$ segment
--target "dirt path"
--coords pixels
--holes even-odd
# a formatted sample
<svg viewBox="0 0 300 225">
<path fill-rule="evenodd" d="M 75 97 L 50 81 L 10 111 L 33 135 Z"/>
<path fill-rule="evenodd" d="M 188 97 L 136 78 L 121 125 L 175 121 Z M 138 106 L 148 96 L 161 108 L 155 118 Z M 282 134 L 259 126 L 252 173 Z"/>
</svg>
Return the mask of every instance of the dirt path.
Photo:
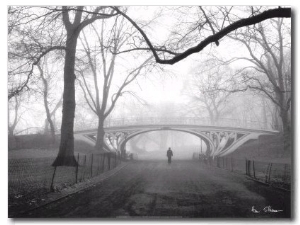
<svg viewBox="0 0 300 225">
<path fill-rule="evenodd" d="M 167 217 L 176 218 L 180 217 L 199 218 L 269 218 L 273 217 L 286 218 L 290 217 L 291 213 L 291 198 L 289 193 L 282 192 L 254 182 L 241 175 L 235 174 L 228 171 L 210 167 L 191 161 L 175 161 L 170 165 L 163 161 L 138 161 L 129 165 L 122 171 L 94 187 L 32 212 L 21 217 L 66 217 L 70 218 L 77 217 L 89 218 L 102 217 L 155 217 Z M 261 210 L 269 204 L 274 209 L 284 210 L 282 212 L 272 213 L 266 213 Z M 250 211 L 253 205 L 261 213 L 254 213 Z"/>
</svg>

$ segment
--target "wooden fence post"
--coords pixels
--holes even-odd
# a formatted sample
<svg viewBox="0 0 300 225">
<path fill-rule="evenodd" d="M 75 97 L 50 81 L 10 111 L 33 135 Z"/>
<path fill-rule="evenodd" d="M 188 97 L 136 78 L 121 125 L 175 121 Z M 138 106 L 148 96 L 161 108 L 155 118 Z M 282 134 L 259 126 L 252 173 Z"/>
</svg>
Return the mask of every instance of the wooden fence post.
<svg viewBox="0 0 300 225">
<path fill-rule="evenodd" d="M 112 154 L 108 153 L 108 168 L 110 171 L 111 167 L 111 155 Z"/>
<path fill-rule="evenodd" d="M 271 174 L 270 170 L 271 172 L 272 163 L 269 163 L 267 169 L 265 176 L 265 183 L 269 183 L 270 181 L 270 172 Z"/>
<path fill-rule="evenodd" d="M 246 175 L 251 176 L 250 172 L 250 168 L 251 160 L 247 160 L 246 158 Z"/>
<path fill-rule="evenodd" d="M 99 175 L 100 166 L 101 156 L 102 155 L 98 155 L 98 159 L 97 168 L 97 175 Z"/>
<path fill-rule="evenodd" d="M 282 179 L 284 183 L 287 182 L 287 164 L 284 164 L 284 168 L 283 179 Z"/>
<path fill-rule="evenodd" d="M 82 181 L 83 179 L 84 181 L 86 169 L 86 158 L 87 158 L 85 154 L 84 161 L 84 169 Z"/>
<path fill-rule="evenodd" d="M 253 171 L 253 175 L 256 180 L 255 167 L 255 161 L 253 159 L 252 163 Z"/>
<path fill-rule="evenodd" d="M 91 177 L 92 179 L 93 171 L 93 153 L 91 156 Z"/>
<path fill-rule="evenodd" d="M 78 154 L 77 160 L 76 173 L 76 183 L 78 183 L 78 176 L 79 162 L 79 152 Z"/>
<path fill-rule="evenodd" d="M 270 163 L 270 166 L 268 178 L 268 183 L 270 183 L 271 173 L 272 167 L 272 163 Z"/>
<path fill-rule="evenodd" d="M 50 187 L 50 191 L 53 192 L 54 192 L 54 188 L 53 183 L 54 185 L 54 180 L 56 172 L 56 168 L 57 168 L 55 165 L 54 170 L 51 183 Z"/>
<path fill-rule="evenodd" d="M 105 154 L 102 154 L 102 174 L 104 172 L 105 168 Z"/>
<path fill-rule="evenodd" d="M 251 178 L 251 160 L 248 160 L 248 174 Z"/>
<path fill-rule="evenodd" d="M 265 183 L 269 182 L 268 181 L 268 173 L 270 164 L 268 164 L 265 174 Z"/>
</svg>

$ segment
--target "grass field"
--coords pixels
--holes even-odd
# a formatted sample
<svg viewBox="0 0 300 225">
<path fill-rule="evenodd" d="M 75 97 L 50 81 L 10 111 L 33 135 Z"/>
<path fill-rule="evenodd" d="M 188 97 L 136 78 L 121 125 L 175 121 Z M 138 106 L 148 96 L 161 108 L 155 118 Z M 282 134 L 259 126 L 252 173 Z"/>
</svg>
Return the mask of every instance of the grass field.
<svg viewBox="0 0 300 225">
<path fill-rule="evenodd" d="M 8 153 L 8 188 L 9 208 L 19 209 L 23 209 L 27 206 L 36 204 L 40 201 L 43 201 L 43 194 L 50 192 L 50 189 L 54 172 L 54 167 L 51 166 L 58 152 L 58 148 L 52 148 L 26 149 L 10 150 Z M 79 155 L 79 165 L 77 175 L 76 174 L 77 167 L 57 167 L 56 170 L 53 185 L 54 190 L 57 191 L 76 183 L 76 177 L 78 182 L 88 179 L 115 167 L 118 163 L 117 158 L 112 158 L 109 160 L 107 155 L 91 154 L 93 147 L 88 146 L 84 143 L 76 141 L 75 144 L 75 155 L 77 160 Z"/>
<path fill-rule="evenodd" d="M 283 163 L 288 164 L 292 164 L 292 148 L 288 149 L 289 150 L 284 150 L 283 145 L 283 137 L 280 135 L 262 135 L 256 140 L 251 140 L 244 144 L 231 154 L 227 156 L 238 159 L 245 159 L 245 158 L 257 161 L 264 162 Z"/>
</svg>

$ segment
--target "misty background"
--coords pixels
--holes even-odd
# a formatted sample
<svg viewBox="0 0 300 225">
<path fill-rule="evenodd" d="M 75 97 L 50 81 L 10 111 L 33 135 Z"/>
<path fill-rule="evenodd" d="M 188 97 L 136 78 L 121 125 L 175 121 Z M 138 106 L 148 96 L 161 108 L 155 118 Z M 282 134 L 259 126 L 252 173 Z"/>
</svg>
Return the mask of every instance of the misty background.
<svg viewBox="0 0 300 225">
<path fill-rule="evenodd" d="M 112 80 L 108 99 L 113 99 L 126 76 L 146 60 L 147 64 L 127 87 L 126 86 L 112 110 L 106 118 L 106 122 L 128 118 L 183 118 L 190 117 L 203 118 L 212 124 L 216 124 L 223 119 L 241 121 L 248 123 L 259 124 L 265 130 L 283 130 L 280 109 L 269 96 L 274 94 L 268 80 L 259 67 L 253 61 L 253 53 L 258 57 L 264 57 L 266 49 L 256 43 L 254 39 L 250 41 L 252 52 L 239 39 L 242 33 L 237 33 L 234 37 L 221 40 L 219 46 L 205 48 L 201 54 L 195 54 L 171 66 L 155 64 L 153 59 L 146 54 L 136 51 L 117 55 L 114 64 L 114 76 Z M 49 133 L 51 129 L 45 111 L 45 102 L 47 102 L 48 112 L 53 122 L 53 128 L 56 135 L 60 134 L 62 115 L 63 71 L 63 62 L 61 54 L 51 52 L 40 62 L 39 67 L 34 69 L 27 91 L 10 99 L 8 103 L 8 130 L 10 135 L 21 135 L 41 133 Z M 74 126 L 74 131 L 81 131 L 91 129 L 97 129 L 98 117 L 89 106 L 94 101 L 86 97 L 97 92 L 93 87 L 95 80 L 93 74 L 93 65 L 98 76 L 103 69 L 100 58 L 101 49 L 98 45 L 100 35 L 106 37 L 114 28 L 119 29 L 120 40 L 126 40 L 120 51 L 137 44 L 141 39 L 127 22 L 121 19 L 114 25 L 114 20 L 102 21 L 96 21 L 95 25 L 87 27 L 79 37 L 77 49 L 76 86 L 76 106 Z M 150 39 L 157 43 L 163 43 L 167 40 L 172 42 L 178 38 L 183 25 L 193 22 L 198 14 L 198 9 L 191 7 L 157 7 L 137 6 L 128 8 L 128 14 L 135 20 L 142 24 Z M 128 142 L 125 148 L 130 152 L 137 153 L 142 159 L 164 159 L 168 146 L 174 150 L 174 159 L 184 159 L 191 158 L 192 152 L 205 152 L 206 147 L 198 138 L 182 132 L 168 131 L 156 131 L 139 135 Z M 284 46 L 284 64 L 282 71 L 286 76 L 285 84 L 288 91 L 290 87 L 290 65 L 291 61 L 290 52 L 290 20 L 281 21 L 277 19 L 273 21 L 264 21 L 262 27 L 253 29 L 264 29 L 265 35 L 269 37 L 270 45 L 274 44 L 274 51 L 277 55 L 276 45 L 278 40 L 278 31 L 282 33 L 281 40 Z M 12 54 L 8 69 L 15 76 L 8 76 L 8 88 L 13 90 L 16 86 L 24 81 L 24 74 L 18 74 L 20 62 L 17 56 Z M 9 42 L 9 50 L 15 50 L 20 48 L 18 41 L 25 42 L 20 31 L 10 33 Z M 49 30 L 47 34 L 42 32 L 35 34 L 41 37 L 40 42 L 47 41 L 48 35 L 55 41 L 57 37 Z M 269 56 L 262 60 L 270 66 L 271 71 L 275 69 Z M 193 36 L 192 32 L 190 37 L 186 37 L 184 45 L 189 46 Z M 107 50 L 105 59 L 109 62 L 114 56 Z M 97 82 L 100 92 L 103 80 L 100 75 Z M 244 14 L 248 9 L 237 8 L 236 13 Z M 103 46 L 108 45 L 111 40 L 102 39 Z M 264 86 L 263 90 L 256 85 L 255 81 Z M 102 34 L 95 28 L 97 26 L 102 28 Z M 30 30 L 25 23 L 23 30 Z M 190 27 L 185 27 L 183 31 L 189 31 Z M 89 59 L 95 63 L 89 65 Z M 125 36 L 131 32 L 132 36 Z M 210 32 L 206 30 L 203 35 Z"/>
</svg>

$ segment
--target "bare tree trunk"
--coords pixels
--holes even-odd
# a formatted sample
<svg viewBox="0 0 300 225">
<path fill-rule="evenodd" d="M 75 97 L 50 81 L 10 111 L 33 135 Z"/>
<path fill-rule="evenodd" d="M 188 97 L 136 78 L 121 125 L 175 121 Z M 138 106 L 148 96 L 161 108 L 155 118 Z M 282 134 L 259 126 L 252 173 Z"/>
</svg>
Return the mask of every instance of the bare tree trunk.
<svg viewBox="0 0 300 225">
<path fill-rule="evenodd" d="M 44 95 L 44 104 L 46 112 L 47 119 L 48 123 L 50 126 L 51 141 L 54 145 L 55 141 L 55 131 L 52 119 L 51 118 L 51 117 L 47 101 L 47 96 Z"/>
<path fill-rule="evenodd" d="M 44 134 L 48 134 L 49 130 L 49 123 L 47 119 L 45 119 L 44 126 Z"/>
<path fill-rule="evenodd" d="M 282 121 L 283 130 L 284 144 L 284 150 L 287 151 L 288 151 L 291 145 L 291 134 L 290 125 L 288 117 L 288 110 L 281 109 L 280 114 Z"/>
<path fill-rule="evenodd" d="M 14 130 L 15 128 L 14 123 L 11 127 L 9 124 L 10 120 L 10 112 L 8 112 L 8 135 L 10 136 L 14 136 Z M 17 113 L 16 110 L 15 113 Z M 16 119 L 15 120 L 16 122 Z"/>
<path fill-rule="evenodd" d="M 267 115 L 266 105 L 264 97 L 263 96 L 261 97 L 262 103 L 262 110 L 263 124 L 263 128 L 266 129 L 268 128 L 268 124 Z"/>
<path fill-rule="evenodd" d="M 208 110 L 209 114 L 210 122 L 211 125 L 214 125 L 215 124 L 213 112 L 210 110 Z"/>
<path fill-rule="evenodd" d="M 68 32 L 67 38 L 66 49 L 64 72 L 64 83 L 63 106 L 63 112 L 61 128 L 61 140 L 58 155 L 52 166 L 78 166 L 74 155 L 74 137 L 73 133 L 75 112 L 75 76 L 74 72 L 75 62 L 75 58 L 78 34 L 73 30 Z"/>
<path fill-rule="evenodd" d="M 283 133 L 284 141 L 284 150 L 287 151 L 290 147 L 290 140 L 291 142 L 290 135 L 291 135 L 290 130 L 290 123 L 288 113 L 289 110 L 285 101 L 285 95 L 281 91 L 276 89 L 276 96 L 278 100 L 279 105 L 280 115 L 282 122 Z"/>
<path fill-rule="evenodd" d="M 215 115 L 214 122 L 215 120 L 215 125 L 218 125 L 219 124 L 220 112 L 217 110 L 215 110 Z"/>
<path fill-rule="evenodd" d="M 39 65 L 37 65 L 40 72 L 40 76 L 43 82 L 44 87 L 43 94 L 44 108 L 45 106 L 46 116 L 47 120 L 50 126 L 51 140 L 51 141 L 54 145 L 55 141 L 55 132 L 53 124 L 51 117 L 51 116 L 48 103 L 48 82 L 44 75 L 44 72 L 41 66 Z"/>
<path fill-rule="evenodd" d="M 56 112 L 62 104 L 62 101 L 63 97 L 62 95 L 60 99 L 57 103 L 55 107 L 50 114 L 53 125 L 54 130 L 53 128 L 54 134 L 56 129 L 57 128 L 56 125 Z M 49 131 L 49 123 L 47 119 L 45 119 L 44 128 L 44 132 L 46 135 Z"/>
<path fill-rule="evenodd" d="M 8 127 L 8 135 L 12 137 L 14 136 L 14 129 L 11 128 L 13 127 Z"/>
<path fill-rule="evenodd" d="M 10 113 L 8 110 L 8 127 L 9 135 L 13 136 L 14 135 L 14 131 L 17 125 L 18 121 L 18 115 L 19 115 L 18 113 L 20 105 L 20 100 L 18 100 L 17 96 L 14 96 L 15 101 L 14 114 L 14 120 L 11 126 L 9 123 L 10 123 Z"/>
<path fill-rule="evenodd" d="M 104 128 L 104 121 L 103 117 L 99 116 L 98 118 L 98 122 L 97 137 L 95 148 L 96 150 L 100 151 L 104 151 L 104 137 L 105 133 Z"/>
</svg>

